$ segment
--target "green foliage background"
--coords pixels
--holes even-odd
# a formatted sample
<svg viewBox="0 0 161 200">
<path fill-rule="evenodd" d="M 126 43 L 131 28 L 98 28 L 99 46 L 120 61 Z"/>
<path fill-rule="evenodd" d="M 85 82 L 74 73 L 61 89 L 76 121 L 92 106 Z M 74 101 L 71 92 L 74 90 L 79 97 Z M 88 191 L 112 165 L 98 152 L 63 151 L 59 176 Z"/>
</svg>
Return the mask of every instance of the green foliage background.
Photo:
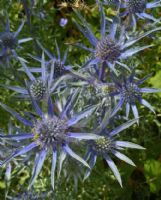
<svg viewBox="0 0 161 200">
<path fill-rule="evenodd" d="M 141 117 L 139 126 L 135 126 L 129 129 L 122 134 L 123 138 L 137 143 L 142 145 L 147 149 L 144 151 L 135 151 L 129 150 L 126 152 L 138 166 L 134 168 L 120 161 L 114 159 L 119 169 L 123 179 L 123 188 L 120 187 L 105 162 L 100 159 L 94 169 L 89 179 L 85 182 L 79 182 L 77 193 L 74 188 L 74 184 L 72 178 L 68 183 L 62 177 L 58 182 L 54 193 L 46 199 L 69 200 L 151 200 L 161 200 L 161 94 L 146 96 L 147 100 L 152 103 L 156 111 L 155 115 L 148 110 L 141 107 L 140 109 Z M 61 7 L 63 1 L 55 0 L 36 0 L 36 6 L 33 11 L 32 22 L 33 26 L 32 33 L 32 37 L 39 40 L 47 48 L 54 53 L 54 42 L 56 37 L 62 52 L 66 49 L 66 44 L 81 41 L 88 43 L 77 29 L 72 21 L 74 17 L 72 6 L 73 1 L 68 1 L 67 7 Z M 139 73 L 143 76 L 153 72 L 153 77 L 146 82 L 149 86 L 161 88 L 161 34 L 157 33 L 154 42 L 155 46 L 137 55 L 136 58 L 139 62 Z M 18 0 L 8 1 L 10 0 L 0 0 L 0 31 L 3 31 L 3 23 L 5 16 L 5 11 L 8 12 L 12 30 L 15 31 L 25 16 L 25 13 L 22 4 L 18 4 Z M 32 166 L 32 162 L 31 164 L 24 167 L 20 166 L 14 166 L 12 173 L 11 182 L 8 192 L 12 197 L 20 191 L 20 185 L 27 186 L 30 177 Z M 94 4 L 95 0 L 86 0 L 86 7 L 79 7 L 74 9 L 81 9 L 82 13 L 96 32 L 99 27 L 99 16 L 98 9 Z M 0 88 L 0 101 L 4 102 L 19 111 L 27 110 L 30 106 L 21 101 L 13 98 L 13 93 L 3 88 Z M 40 176 L 36 183 L 35 188 L 36 192 L 51 191 L 50 184 L 50 163 L 46 163 Z M 86 56 L 86 52 L 74 48 L 70 48 L 68 62 L 73 65 L 77 64 L 81 64 Z M 1 66 L 0 71 L 0 82 L 8 85 L 11 81 L 15 86 L 18 81 L 14 79 L 13 72 L 5 66 Z M 35 54 L 35 51 L 37 51 L 35 41 L 24 44 L 22 50 L 18 51 L 18 54 L 27 59 L 30 59 L 27 53 Z M 7 131 L 7 125 L 9 120 L 17 124 L 9 114 L 0 108 L 0 129 Z M 4 178 L 5 169 L 3 167 L 0 171 L 0 200 L 5 199 L 5 192 L 7 188 Z M 29 28 L 26 24 L 20 35 L 21 38 L 30 36 Z M 68 24 L 63 28 L 59 26 L 59 21 L 62 17 L 68 19 Z M 106 13 L 109 17 L 115 14 L 110 8 L 106 8 Z M 20 68 L 19 63 L 13 61 L 13 68 L 16 69 Z M 161 9 L 157 9 L 155 15 L 161 18 Z M 42 20 L 41 15 L 45 15 Z M 149 38 L 148 42 L 152 42 Z"/>
</svg>

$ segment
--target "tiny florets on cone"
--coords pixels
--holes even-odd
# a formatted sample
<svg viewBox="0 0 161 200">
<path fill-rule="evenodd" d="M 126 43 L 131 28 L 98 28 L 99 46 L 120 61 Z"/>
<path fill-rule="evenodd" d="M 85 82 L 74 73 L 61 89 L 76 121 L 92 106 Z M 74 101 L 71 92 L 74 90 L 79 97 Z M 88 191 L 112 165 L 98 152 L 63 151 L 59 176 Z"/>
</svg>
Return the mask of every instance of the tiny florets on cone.
<svg viewBox="0 0 161 200">
<path fill-rule="evenodd" d="M 117 60 L 121 54 L 120 46 L 115 43 L 111 38 L 107 37 L 106 37 L 102 39 L 97 43 L 95 54 L 96 57 L 102 59 L 100 60 L 112 62 Z"/>
<path fill-rule="evenodd" d="M 15 38 L 13 33 L 9 32 L 5 32 L 1 34 L 0 37 L 0 42 L 3 47 L 13 49 L 17 46 L 17 39 Z"/>
<path fill-rule="evenodd" d="M 46 96 L 47 90 L 45 83 L 41 80 L 39 79 L 35 80 L 30 86 L 30 92 L 32 97 L 37 100 L 41 100 L 42 99 Z"/>
<path fill-rule="evenodd" d="M 66 132 L 68 127 L 67 124 L 66 120 L 62 119 L 60 119 L 54 116 L 55 117 L 49 118 L 48 117 L 42 120 L 38 120 L 35 124 L 33 131 L 35 140 L 37 140 L 42 146 L 47 145 L 53 145 L 51 146 L 58 144 L 56 143 L 60 143 L 62 144 L 66 139 Z"/>
<path fill-rule="evenodd" d="M 127 0 L 126 5 L 127 3 L 127 7 L 130 13 L 142 13 L 146 7 L 146 0 Z"/>
</svg>

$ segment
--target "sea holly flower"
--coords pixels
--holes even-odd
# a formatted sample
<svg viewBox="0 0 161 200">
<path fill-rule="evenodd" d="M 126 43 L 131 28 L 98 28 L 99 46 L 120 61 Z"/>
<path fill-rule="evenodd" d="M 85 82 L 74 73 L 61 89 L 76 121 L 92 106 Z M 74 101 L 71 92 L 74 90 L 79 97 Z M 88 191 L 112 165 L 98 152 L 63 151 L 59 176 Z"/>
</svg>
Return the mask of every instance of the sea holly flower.
<svg viewBox="0 0 161 200">
<path fill-rule="evenodd" d="M 27 126 L 30 131 L 26 133 L 27 132 L 20 131 L 19 134 L 14 134 L 10 135 L 0 134 L 0 138 L 4 140 L 14 141 L 19 143 L 23 146 L 17 149 L 3 161 L 1 161 L 0 166 L 7 164 L 16 157 L 23 155 L 30 152 L 37 152 L 36 155 L 35 162 L 33 167 L 33 171 L 30 183 L 29 188 L 33 185 L 43 166 L 45 159 L 48 154 L 52 152 L 51 182 L 52 187 L 54 188 L 54 180 L 55 172 L 56 168 L 57 158 L 59 158 L 59 175 L 62 167 L 62 163 L 67 154 L 72 157 L 87 167 L 89 167 L 86 161 L 74 152 L 70 147 L 70 143 L 80 142 L 80 140 L 91 140 L 96 139 L 100 136 L 90 133 L 85 133 L 72 131 L 72 127 L 75 128 L 78 126 L 78 122 L 83 119 L 88 117 L 94 112 L 96 108 L 95 106 L 89 107 L 79 113 L 75 114 L 70 111 L 72 107 L 76 97 L 75 92 L 73 92 L 68 99 L 62 111 L 58 108 L 53 109 L 53 104 L 51 98 L 48 101 L 47 108 L 47 112 L 43 112 L 35 100 L 31 97 L 33 106 L 37 115 L 32 115 L 26 112 L 27 119 L 6 105 L 0 102 L 0 106 L 11 114 L 26 126 Z M 24 146 L 24 140 L 27 143 Z M 52 111 L 56 109 L 56 113 Z M 79 128 L 75 130 L 79 130 Z"/>
<path fill-rule="evenodd" d="M 117 91 L 113 93 L 114 96 L 119 98 L 119 102 L 118 103 L 113 110 L 111 116 L 115 115 L 117 112 L 123 105 L 124 103 L 126 106 L 126 117 L 128 118 L 130 110 L 130 108 L 131 108 L 135 118 L 138 119 L 139 116 L 137 106 L 136 107 L 137 102 L 143 105 L 148 108 L 153 112 L 155 113 L 154 109 L 153 108 L 142 96 L 142 94 L 147 93 L 152 93 L 161 92 L 161 89 L 151 88 L 145 87 L 141 88 L 140 86 L 149 76 L 146 77 L 140 80 L 135 80 L 135 73 L 133 73 L 127 78 L 123 78 L 123 81 L 121 82 L 118 80 L 114 78 L 113 79 L 115 83 L 117 90 Z"/>
<path fill-rule="evenodd" d="M 66 81 L 70 79 L 74 76 L 74 77 L 78 75 L 74 75 L 71 65 L 66 65 L 68 50 L 68 48 L 65 52 L 63 56 L 61 56 L 60 50 L 58 45 L 56 41 L 55 42 L 56 49 L 57 55 L 52 55 L 48 50 L 43 47 L 39 41 L 37 41 L 38 46 L 42 49 L 45 54 L 49 58 L 43 61 L 42 58 L 29 54 L 33 59 L 41 63 L 42 66 L 42 62 L 44 62 L 46 73 L 50 79 L 52 79 L 52 85 L 54 84 L 50 92 L 50 94 L 54 92 L 54 90 L 60 86 L 61 88 L 65 87 L 66 89 Z M 32 74 L 34 73 L 38 73 L 42 74 L 42 67 L 28 67 L 28 69 Z M 49 81 L 50 82 L 51 84 L 51 81 Z"/>
<path fill-rule="evenodd" d="M 111 160 L 111 155 L 113 155 L 123 161 L 133 166 L 135 166 L 135 165 L 132 160 L 125 155 L 120 152 L 126 148 L 141 149 L 145 149 L 141 146 L 127 141 L 121 141 L 117 140 L 116 136 L 122 131 L 129 127 L 136 122 L 136 120 L 132 120 L 125 123 L 114 129 L 110 132 L 106 130 L 103 130 L 100 135 L 101 137 L 93 141 L 89 141 L 88 144 L 89 148 L 88 152 L 86 156 L 86 160 L 88 160 L 91 169 L 86 171 L 84 178 L 84 180 L 88 178 L 91 172 L 91 171 L 96 163 L 96 160 L 98 156 L 100 156 L 104 159 L 105 159 L 108 165 L 114 174 L 116 178 L 121 186 L 122 188 L 122 182 L 120 174 L 116 165 L 112 159 Z"/>
<path fill-rule="evenodd" d="M 28 67 L 26 61 L 20 57 L 18 58 L 22 65 L 21 71 L 23 70 L 26 74 L 28 76 L 29 80 L 25 82 L 26 86 L 25 87 L 15 86 L 9 86 L 1 84 L 1 86 L 6 87 L 4 88 L 10 89 L 18 93 L 18 94 L 21 98 L 25 98 L 29 99 L 31 95 L 35 100 L 40 101 L 44 99 L 49 99 L 47 98 L 51 95 L 58 85 L 62 80 L 61 78 L 58 82 L 54 82 L 54 77 L 53 79 L 54 73 L 54 68 L 55 62 L 53 61 L 51 65 L 51 67 L 49 73 L 46 64 L 47 66 L 47 64 L 44 57 L 44 54 L 42 54 L 41 65 L 41 67 L 33 68 Z M 35 76 L 34 74 L 35 72 L 36 74 Z M 37 75 L 38 73 L 39 75 L 38 77 Z"/>
<path fill-rule="evenodd" d="M 120 27 L 117 21 L 117 17 L 115 17 L 111 25 L 110 26 L 109 31 L 106 27 L 106 21 L 104 12 L 102 6 L 100 5 L 101 20 L 100 33 L 101 38 L 96 38 L 96 37 L 85 20 L 78 11 L 76 13 L 82 25 L 76 21 L 75 22 L 78 28 L 89 41 L 93 47 L 91 48 L 87 47 L 80 43 L 74 44 L 77 46 L 87 51 L 92 54 L 92 59 L 88 60 L 84 67 L 90 65 L 102 63 L 102 68 L 106 67 L 107 66 L 113 71 L 117 74 L 115 67 L 116 64 L 129 70 L 130 70 L 128 66 L 124 63 L 123 64 L 123 60 L 128 58 L 128 57 L 132 56 L 141 51 L 152 46 L 153 45 L 141 46 L 143 47 L 136 46 L 138 47 L 131 47 L 135 44 L 142 39 L 154 32 L 161 30 L 161 27 L 155 28 L 142 34 L 138 35 L 134 37 L 127 37 L 126 30 L 125 32 L 125 28 L 123 25 L 121 28 L 120 34 L 117 34 L 118 27 L 120 30 Z M 107 35 L 107 31 L 109 32 Z"/>
<path fill-rule="evenodd" d="M 52 70 L 54 70 L 53 74 L 53 78 L 55 79 L 59 78 L 64 75 L 68 74 L 72 68 L 72 66 L 70 65 L 66 65 L 68 53 L 68 49 L 65 51 L 63 56 L 61 56 L 60 48 L 59 47 L 57 41 L 55 41 L 56 53 L 58 55 L 52 55 L 47 49 L 43 47 L 39 41 L 37 41 L 38 46 L 40 47 L 47 56 L 49 60 L 47 61 L 46 62 L 47 67 L 49 71 Z M 41 59 L 38 58 L 31 55 L 30 55 L 32 58 L 36 59 L 36 60 L 41 62 Z M 30 70 L 34 72 L 34 68 L 33 68 Z"/>
<path fill-rule="evenodd" d="M 24 25 L 25 21 L 22 21 L 21 25 L 19 27 L 16 32 L 11 32 L 10 27 L 8 16 L 7 15 L 6 25 L 4 31 L 0 33 L 0 49 L 1 47 L 0 57 L 1 57 L 5 56 L 4 57 L 9 54 L 13 55 L 13 57 L 17 58 L 17 55 L 15 49 L 16 51 L 16 48 L 20 47 L 21 44 L 31 40 L 33 39 L 31 38 L 18 39 L 18 37 Z"/>
<path fill-rule="evenodd" d="M 132 23 L 134 27 L 134 31 L 135 30 L 137 22 L 137 18 L 140 19 L 146 19 L 151 20 L 155 22 L 159 22 L 160 20 L 161 19 L 157 19 L 152 15 L 147 13 L 146 10 L 149 9 L 160 7 L 161 7 L 161 1 L 159 0 L 157 0 L 149 2 L 146 0 L 125 0 L 121 7 L 125 8 L 125 12 L 121 15 L 125 16 L 128 15 L 131 17 Z"/>
</svg>

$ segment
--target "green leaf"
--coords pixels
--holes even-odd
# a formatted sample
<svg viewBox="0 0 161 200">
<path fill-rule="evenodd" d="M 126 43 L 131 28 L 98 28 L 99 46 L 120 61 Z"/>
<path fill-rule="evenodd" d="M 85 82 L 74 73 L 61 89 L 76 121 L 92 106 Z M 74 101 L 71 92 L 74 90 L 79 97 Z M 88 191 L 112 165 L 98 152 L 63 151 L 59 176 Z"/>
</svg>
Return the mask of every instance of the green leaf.
<svg viewBox="0 0 161 200">
<path fill-rule="evenodd" d="M 159 71 L 157 71 L 156 75 L 149 80 L 150 84 L 152 84 L 152 87 L 157 88 L 161 88 L 161 80 L 160 82 L 161 74 L 161 70 Z M 157 95 L 161 96 L 161 93 L 157 93 Z"/>
<path fill-rule="evenodd" d="M 161 188 L 161 162 L 156 160 L 150 159 L 146 161 L 144 165 L 144 169 L 145 175 L 147 182 L 148 183 L 150 187 L 150 191 L 154 193 L 158 192 Z"/>
</svg>

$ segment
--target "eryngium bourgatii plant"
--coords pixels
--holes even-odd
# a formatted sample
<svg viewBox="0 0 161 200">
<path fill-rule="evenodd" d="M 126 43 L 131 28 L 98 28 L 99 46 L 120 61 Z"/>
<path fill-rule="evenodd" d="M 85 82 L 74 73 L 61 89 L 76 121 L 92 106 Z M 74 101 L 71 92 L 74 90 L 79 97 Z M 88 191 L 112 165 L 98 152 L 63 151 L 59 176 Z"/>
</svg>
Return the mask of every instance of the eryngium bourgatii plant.
<svg viewBox="0 0 161 200">
<path fill-rule="evenodd" d="M 55 174 L 57 170 L 58 180 L 63 167 L 64 179 L 73 178 L 76 187 L 79 179 L 88 178 L 96 162 L 96 158 L 99 156 L 103 158 L 111 169 L 122 187 L 122 183 L 118 168 L 111 157 L 111 155 L 116 157 L 134 166 L 133 161 L 120 152 L 126 148 L 145 149 L 139 145 L 121 139 L 120 132 L 128 128 L 139 121 L 139 117 L 137 103 L 144 105 L 154 112 L 153 107 L 144 99 L 143 94 L 147 93 L 160 92 L 160 89 L 145 87 L 147 86 L 139 87 L 149 76 L 142 79 L 138 79 L 137 68 L 130 65 L 129 59 L 153 46 L 151 35 L 156 34 L 161 30 L 159 18 L 155 18 L 150 13 L 146 13 L 147 9 L 157 8 L 161 6 L 160 1 L 155 1 L 107 0 L 101 1 L 97 0 L 98 12 L 101 17 L 101 21 L 100 26 L 92 29 L 85 19 L 79 11 L 74 11 L 73 16 L 77 16 L 74 20 L 77 27 L 89 42 L 89 45 L 85 45 L 80 42 L 74 43 L 73 47 L 79 47 L 87 51 L 87 55 L 89 59 L 80 66 L 79 59 L 74 55 L 70 61 L 67 55 L 67 51 L 62 55 L 59 38 L 54 38 L 58 43 L 51 43 L 52 49 L 56 48 L 56 53 L 52 54 L 44 46 L 40 44 L 40 36 L 34 40 L 34 49 L 30 52 L 24 52 L 33 60 L 28 62 L 28 57 L 17 55 L 16 50 L 22 43 L 31 40 L 32 37 L 18 40 L 18 36 L 24 25 L 24 20 L 16 32 L 12 32 L 8 18 L 6 24 L 5 29 L 0 35 L 0 62 L 10 58 L 11 55 L 16 58 L 18 69 L 16 67 L 18 77 L 14 77 L 17 81 L 22 74 L 23 84 L 12 84 L 12 82 L 0 83 L 0 86 L 13 91 L 23 99 L 21 103 L 34 109 L 30 111 L 24 111 L 23 116 L 9 106 L 4 103 L 0 102 L 0 106 L 21 122 L 19 126 L 15 123 L 12 133 L 9 131 L 7 135 L 4 130 L 0 131 L 0 144 L 2 148 L 0 152 L 7 151 L 1 157 L 0 166 L 9 166 L 9 176 L 11 176 L 13 166 L 21 161 L 21 165 L 28 160 L 31 165 L 33 154 L 35 157 L 32 174 L 29 185 L 29 189 L 33 186 L 45 163 L 51 165 L 51 183 L 53 190 L 55 183 Z M 110 18 L 105 14 L 104 9 L 108 6 L 115 10 L 116 16 Z M 33 28 L 31 19 L 35 17 L 31 11 L 27 17 L 28 23 L 31 34 Z M 145 26 L 148 20 L 148 30 L 141 29 L 140 24 L 140 20 Z M 120 111 L 124 104 L 126 108 L 126 116 Z M 129 119 L 130 108 L 133 111 L 134 119 Z M 29 8 L 24 5 L 26 14 Z M 70 55 L 72 55 L 71 46 L 69 46 Z M 11 64 L 15 65 L 15 60 L 11 60 Z M 77 63 L 69 66 L 65 63 Z M 116 126 L 118 120 L 123 123 Z M 131 31 L 131 25 L 135 28 Z M 81 57 L 81 53 L 76 56 Z M 150 40 L 149 44 L 145 43 Z M 49 155 L 50 159 L 46 159 Z M 152 23 L 149 27 L 149 22 Z M 12 168 L 10 167 L 13 162 Z"/>
</svg>

